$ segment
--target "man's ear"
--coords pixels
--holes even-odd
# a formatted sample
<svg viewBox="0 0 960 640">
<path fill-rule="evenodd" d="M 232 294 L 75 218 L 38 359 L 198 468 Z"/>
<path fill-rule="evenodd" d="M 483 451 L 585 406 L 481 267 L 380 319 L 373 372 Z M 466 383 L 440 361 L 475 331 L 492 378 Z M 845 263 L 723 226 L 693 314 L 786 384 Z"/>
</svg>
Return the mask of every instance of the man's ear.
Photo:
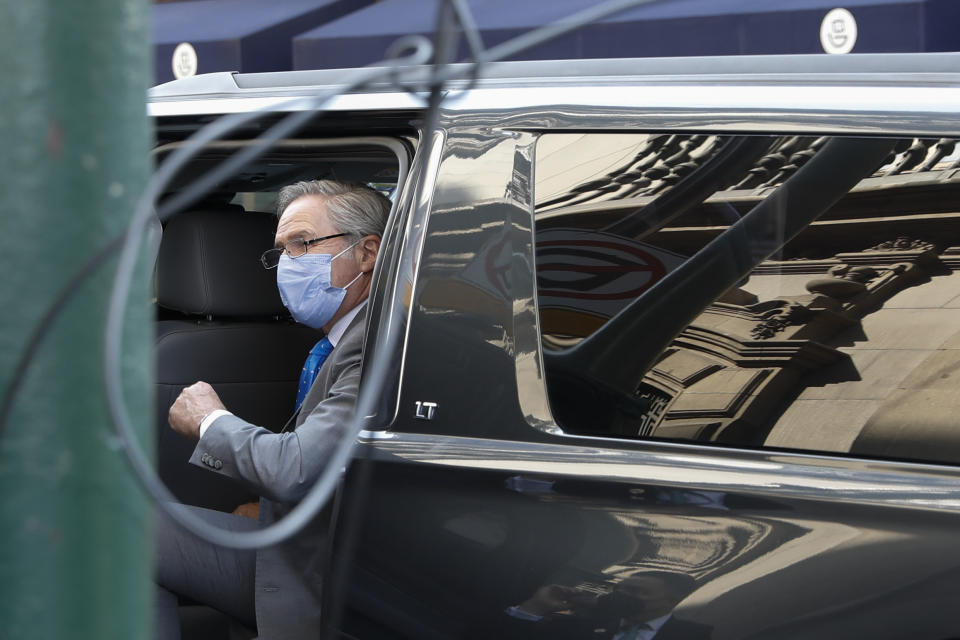
<svg viewBox="0 0 960 640">
<path fill-rule="evenodd" d="M 360 270 L 363 272 L 370 272 L 373 270 L 379 250 L 381 241 L 380 236 L 374 235 L 367 235 L 362 239 L 358 245 L 360 249 Z"/>
</svg>

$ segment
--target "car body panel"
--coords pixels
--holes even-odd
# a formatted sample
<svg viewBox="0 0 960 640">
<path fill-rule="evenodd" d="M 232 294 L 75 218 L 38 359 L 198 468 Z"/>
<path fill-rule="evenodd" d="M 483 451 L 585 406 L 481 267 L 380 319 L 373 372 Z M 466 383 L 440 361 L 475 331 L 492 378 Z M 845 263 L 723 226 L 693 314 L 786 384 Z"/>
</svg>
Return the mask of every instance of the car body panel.
<svg viewBox="0 0 960 640">
<path fill-rule="evenodd" d="M 585 76 L 596 62 L 574 65 L 565 76 L 560 63 L 497 66 L 490 80 L 444 104 L 435 140 L 420 149 L 391 238 L 372 308 L 402 339 L 386 352 L 377 347 L 385 329 L 374 329 L 367 355 L 389 353 L 390 374 L 383 406 L 360 439 L 344 485 L 338 545 L 329 565 L 346 571 L 349 583 L 331 583 L 349 594 L 353 636 L 393 638 L 614 637 L 623 615 L 601 618 L 596 604 L 632 575 L 654 570 L 685 574 L 697 580 L 670 615 L 689 624 L 661 637 L 731 638 L 872 637 L 948 638 L 960 636 L 956 602 L 960 576 L 960 547 L 953 541 L 960 522 L 960 483 L 954 466 L 839 455 L 565 434 L 551 414 L 546 387 L 536 293 L 533 202 L 534 158 L 538 135 L 548 131 L 652 131 L 960 137 L 960 57 L 869 56 L 834 62 L 818 56 L 802 60 L 767 58 L 742 61 L 664 61 L 658 76 L 655 61 L 616 61 L 606 72 Z M 210 88 L 181 95 L 168 86 L 150 107 L 156 117 L 242 112 L 252 108 L 291 109 L 281 101 L 326 85 L 327 76 L 304 74 L 290 87 L 266 78 L 217 79 Z M 421 107 L 416 96 L 380 90 L 339 97 L 329 105 L 354 117 Z M 515 615 L 518 607 L 556 584 L 594 595 L 594 603 L 561 609 L 535 620 Z"/>
</svg>

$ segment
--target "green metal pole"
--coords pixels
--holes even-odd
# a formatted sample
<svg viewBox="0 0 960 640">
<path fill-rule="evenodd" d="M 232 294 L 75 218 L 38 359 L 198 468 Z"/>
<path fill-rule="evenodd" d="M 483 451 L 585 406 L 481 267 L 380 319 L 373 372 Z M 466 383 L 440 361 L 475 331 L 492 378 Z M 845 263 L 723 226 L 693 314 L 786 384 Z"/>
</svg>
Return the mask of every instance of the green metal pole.
<svg viewBox="0 0 960 640">
<path fill-rule="evenodd" d="M 123 229 L 148 175 L 149 137 L 143 98 L 150 75 L 146 0 L 10 0 L 0 4 L 0 60 L 3 66 L 0 106 L 0 393 L 14 381 L 15 365 L 32 331 L 59 291 L 88 258 Z M 150 508 L 115 444 L 105 406 L 101 370 L 102 330 L 114 263 L 111 259 L 82 284 L 59 314 L 26 371 L 6 424 L 0 429 L 0 640 L 150 638 L 152 626 Z M 148 269 L 145 264 L 128 314 L 125 364 L 127 397 L 146 444 L 151 423 L 152 329 L 148 295 Z"/>
</svg>

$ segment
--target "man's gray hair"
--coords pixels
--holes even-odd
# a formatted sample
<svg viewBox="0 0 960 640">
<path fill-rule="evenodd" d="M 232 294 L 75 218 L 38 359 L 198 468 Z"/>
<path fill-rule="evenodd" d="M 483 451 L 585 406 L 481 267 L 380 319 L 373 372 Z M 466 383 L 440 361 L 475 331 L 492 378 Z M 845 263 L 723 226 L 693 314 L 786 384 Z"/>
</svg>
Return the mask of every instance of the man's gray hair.
<svg viewBox="0 0 960 640">
<path fill-rule="evenodd" d="M 352 183 L 329 180 L 309 180 L 295 183 L 282 188 L 278 194 L 277 215 L 281 216 L 291 203 L 303 196 L 314 195 L 323 197 L 326 205 L 329 219 L 336 230 L 358 238 L 368 235 L 382 236 L 391 207 L 391 201 L 378 191 L 361 183 Z"/>
</svg>

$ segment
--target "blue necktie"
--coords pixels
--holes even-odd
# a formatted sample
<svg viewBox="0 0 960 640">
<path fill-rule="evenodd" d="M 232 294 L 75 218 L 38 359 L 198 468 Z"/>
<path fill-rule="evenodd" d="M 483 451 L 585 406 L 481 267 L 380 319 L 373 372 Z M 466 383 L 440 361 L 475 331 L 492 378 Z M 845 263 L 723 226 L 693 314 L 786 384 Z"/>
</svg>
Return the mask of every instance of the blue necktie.
<svg viewBox="0 0 960 640">
<path fill-rule="evenodd" d="M 333 349 L 333 345 L 328 338 L 324 337 L 312 348 L 307 357 L 300 376 L 296 401 L 296 409 L 299 409 L 303 401 L 320 371 L 322 365 Z"/>
</svg>

